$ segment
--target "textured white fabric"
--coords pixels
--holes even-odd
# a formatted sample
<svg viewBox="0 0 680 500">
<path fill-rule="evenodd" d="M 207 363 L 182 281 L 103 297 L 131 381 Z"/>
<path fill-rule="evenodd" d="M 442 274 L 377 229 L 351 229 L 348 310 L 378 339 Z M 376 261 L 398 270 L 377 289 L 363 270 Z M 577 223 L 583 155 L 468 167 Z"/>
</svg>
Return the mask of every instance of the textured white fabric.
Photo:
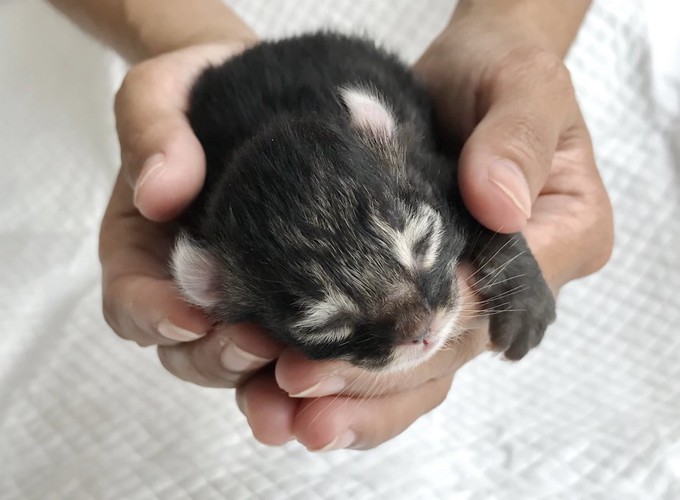
<svg viewBox="0 0 680 500">
<path fill-rule="evenodd" d="M 176 380 L 161 368 L 153 352 L 116 339 L 101 318 L 96 232 L 118 162 L 110 100 L 121 77 L 121 63 L 37 0 L 0 2 L 0 494 L 1 499 L 340 499 L 680 499 L 680 239 L 680 62 L 677 32 L 678 8 L 668 1 L 597 0 L 568 60 L 594 138 L 599 162 L 616 210 L 617 245 L 611 263 L 600 274 L 568 286 L 560 298 L 559 319 L 540 349 L 517 365 L 486 355 L 462 369 L 446 402 L 399 437 L 374 451 L 314 455 L 294 443 L 275 450 L 254 441 L 229 391 L 201 389 Z M 413 61 L 452 9 L 448 1 L 237 1 L 232 2 L 262 35 L 275 36 L 325 26 L 368 32 Z"/>
</svg>

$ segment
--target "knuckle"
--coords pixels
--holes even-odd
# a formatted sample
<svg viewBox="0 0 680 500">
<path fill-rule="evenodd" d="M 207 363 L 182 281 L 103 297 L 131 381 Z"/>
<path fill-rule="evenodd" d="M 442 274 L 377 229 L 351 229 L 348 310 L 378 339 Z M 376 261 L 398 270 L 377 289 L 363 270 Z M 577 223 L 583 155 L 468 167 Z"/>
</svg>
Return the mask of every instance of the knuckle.
<svg viewBox="0 0 680 500">
<path fill-rule="evenodd" d="M 533 87 L 538 85 L 543 86 L 548 85 L 561 92 L 569 91 L 572 87 L 571 75 L 568 69 L 559 56 L 542 48 L 533 46 L 527 47 L 522 46 L 512 49 L 500 60 L 493 75 L 496 85 L 504 86 L 522 84 L 528 84 Z"/>
<path fill-rule="evenodd" d="M 564 91 L 572 87 L 570 72 L 561 58 L 551 52 L 543 50 L 536 50 L 530 57 L 528 63 L 527 71 L 532 77 L 541 79 L 546 83 L 551 84 L 560 90 Z"/>
<path fill-rule="evenodd" d="M 448 395 L 448 389 L 446 390 L 441 390 L 436 392 L 434 397 L 432 409 L 433 409 L 443 404 L 446 399 Z"/>
<path fill-rule="evenodd" d="M 164 369 L 173 375 L 183 380 L 186 380 L 181 371 L 177 368 L 175 360 L 176 356 L 171 356 L 171 350 L 174 347 L 168 346 L 158 346 L 156 350 L 158 358 L 160 362 Z"/>
<path fill-rule="evenodd" d="M 534 164 L 538 161 L 549 166 L 551 142 L 545 131 L 547 127 L 543 126 L 543 119 L 530 113 L 525 114 L 511 118 L 506 123 L 508 136 L 510 136 L 505 143 L 509 156 L 513 156 L 523 164 L 528 166 Z"/>
<path fill-rule="evenodd" d="M 215 343 L 212 338 L 207 337 L 182 346 L 187 355 L 187 362 L 197 374 L 205 383 L 201 385 L 207 385 L 216 387 L 233 388 L 246 379 L 252 372 L 232 372 L 223 367 L 220 361 L 220 346 Z"/>
<path fill-rule="evenodd" d="M 167 88 L 170 80 L 163 65 L 153 60 L 148 60 L 140 63 L 132 67 L 126 74 L 114 98 L 114 109 L 117 115 L 123 114 L 128 105 L 134 105 L 136 99 L 144 98 L 151 92 L 157 93 Z"/>
<path fill-rule="evenodd" d="M 104 290 L 102 301 L 102 310 L 104 319 L 107 324 L 114 332 L 120 336 L 122 336 L 118 331 L 117 327 L 117 323 L 115 320 L 114 307 L 110 295 Z"/>
<path fill-rule="evenodd" d="M 154 64 L 148 61 L 144 61 L 130 68 L 123 79 L 119 92 L 124 94 L 126 91 L 139 86 L 147 86 L 154 83 L 157 79 L 157 71 Z"/>
<path fill-rule="evenodd" d="M 199 385 L 208 385 L 193 369 L 182 347 L 176 346 L 160 346 L 156 349 L 158 358 L 163 368 L 174 376 L 182 380 Z"/>
<path fill-rule="evenodd" d="M 598 203 L 593 207 L 589 233 L 592 235 L 590 249 L 590 258 L 583 270 L 583 276 L 592 274 L 603 268 L 611 258 L 613 252 L 615 239 L 614 234 L 613 211 L 611 203 L 603 188 L 602 194 Z"/>
<path fill-rule="evenodd" d="M 134 299 L 119 278 L 105 283 L 102 292 L 102 309 L 104 320 L 114 332 L 122 339 L 134 342 L 141 347 L 147 347 L 157 343 L 153 337 L 145 333 L 134 319 L 132 311 L 134 308 Z"/>
<path fill-rule="evenodd" d="M 183 347 L 186 351 L 188 349 L 187 361 L 192 367 L 198 375 L 207 381 L 214 383 L 221 381 L 223 377 L 220 377 L 219 369 L 215 365 L 214 360 L 206 359 L 206 356 L 198 346 L 187 345 Z"/>
<path fill-rule="evenodd" d="M 125 328 L 122 327 L 120 319 L 121 310 L 120 302 L 115 291 L 114 287 L 105 285 L 102 291 L 102 311 L 104 319 L 108 326 L 121 338 L 125 340 L 131 340 Z"/>
</svg>

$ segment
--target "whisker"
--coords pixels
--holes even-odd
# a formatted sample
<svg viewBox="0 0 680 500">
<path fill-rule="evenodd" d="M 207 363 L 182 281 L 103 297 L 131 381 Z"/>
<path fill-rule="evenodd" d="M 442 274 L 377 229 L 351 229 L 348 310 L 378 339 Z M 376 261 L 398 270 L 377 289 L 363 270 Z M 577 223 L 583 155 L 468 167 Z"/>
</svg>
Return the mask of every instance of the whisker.
<svg viewBox="0 0 680 500">
<path fill-rule="evenodd" d="M 526 272 L 522 274 L 516 275 L 497 281 L 487 284 L 475 291 L 480 292 L 492 286 L 497 285 L 521 278 L 526 276 Z"/>
<path fill-rule="evenodd" d="M 510 265 L 513 261 L 525 253 L 522 251 L 515 255 L 509 259 L 502 265 L 497 268 L 492 275 L 487 276 L 483 276 L 476 281 L 470 286 L 473 288 L 481 282 L 482 280 L 487 279 L 492 280 L 506 269 L 508 265 Z M 484 268 L 481 265 L 479 269 L 480 271 Z"/>
<path fill-rule="evenodd" d="M 515 235 L 506 241 L 493 255 L 487 258 L 485 262 L 481 263 L 478 267 L 477 271 L 476 271 L 469 277 L 471 278 L 479 272 L 495 258 L 499 253 L 505 249 L 505 247 L 511 244 L 511 247 L 517 243 L 518 239 Z M 482 253 L 491 242 L 493 238 L 497 233 L 495 233 L 491 239 L 480 253 Z"/>
</svg>

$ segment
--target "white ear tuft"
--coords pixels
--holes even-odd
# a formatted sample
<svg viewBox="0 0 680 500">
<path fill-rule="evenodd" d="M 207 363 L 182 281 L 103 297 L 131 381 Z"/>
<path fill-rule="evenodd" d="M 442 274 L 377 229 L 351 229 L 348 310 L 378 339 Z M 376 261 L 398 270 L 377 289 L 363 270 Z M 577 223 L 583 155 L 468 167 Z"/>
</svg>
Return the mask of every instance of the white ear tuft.
<svg viewBox="0 0 680 500">
<path fill-rule="evenodd" d="M 210 252 L 195 245 L 186 234 L 181 234 L 177 240 L 171 256 L 172 273 L 178 287 L 187 301 L 200 307 L 207 308 L 212 306 L 219 300 L 218 262 Z"/>
<path fill-rule="evenodd" d="M 390 138 L 393 134 L 396 126 L 394 117 L 386 105 L 376 95 L 365 90 L 353 88 L 342 88 L 340 92 L 343 101 L 347 107 L 350 113 L 351 121 L 356 127 L 370 133 L 375 137 L 385 139 Z"/>
</svg>

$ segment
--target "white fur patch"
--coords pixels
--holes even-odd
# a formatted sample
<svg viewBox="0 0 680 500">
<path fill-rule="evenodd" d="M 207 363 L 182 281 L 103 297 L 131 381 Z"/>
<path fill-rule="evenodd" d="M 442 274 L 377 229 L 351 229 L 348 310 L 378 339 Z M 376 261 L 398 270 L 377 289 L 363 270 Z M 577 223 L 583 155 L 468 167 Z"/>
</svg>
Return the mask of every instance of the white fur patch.
<svg viewBox="0 0 680 500">
<path fill-rule="evenodd" d="M 430 207 L 426 205 L 421 205 L 415 215 L 407 219 L 404 231 L 404 236 L 410 248 L 414 249 L 417 244 L 425 238 L 427 238 L 426 249 L 420 254 L 415 254 L 414 257 L 421 268 L 430 269 L 437 259 L 443 234 L 443 226 L 440 216 Z"/>
<path fill-rule="evenodd" d="M 411 269 L 415 268 L 415 261 L 413 258 L 412 250 L 409 246 L 407 240 L 403 237 L 403 233 L 394 228 L 384 220 L 373 214 L 371 214 L 371 222 L 375 229 L 381 232 L 392 247 L 392 251 L 394 255 L 401 264 L 407 268 Z"/>
<path fill-rule="evenodd" d="M 347 295 L 335 290 L 326 291 L 324 299 L 319 301 L 309 301 L 305 303 L 305 312 L 303 318 L 294 325 L 298 328 L 312 329 L 324 327 L 328 322 L 340 314 L 356 315 L 360 312 L 358 307 Z"/>
<path fill-rule="evenodd" d="M 304 340 L 314 343 L 336 342 L 344 340 L 352 334 L 352 327 L 344 327 L 323 331 L 330 321 L 334 320 L 339 315 L 347 315 L 354 316 L 359 314 L 359 308 L 348 296 L 336 290 L 326 291 L 325 299 L 318 301 L 308 301 L 304 304 L 305 310 L 302 318 L 295 325 L 295 329 L 312 330 L 322 330 L 318 335 L 305 335 Z"/>
<path fill-rule="evenodd" d="M 187 301 L 200 307 L 208 308 L 214 305 L 219 299 L 219 286 L 216 279 L 218 263 L 214 257 L 207 251 L 192 244 L 188 236 L 182 234 L 177 240 L 171 256 L 171 265 L 176 284 Z"/>
<path fill-rule="evenodd" d="M 343 101 L 349 110 L 352 122 L 356 127 L 369 133 L 376 138 L 386 139 L 392 136 L 396 127 L 395 120 L 392 113 L 387 106 L 377 96 L 366 90 L 353 88 L 342 88 L 340 92 Z"/>
<path fill-rule="evenodd" d="M 340 343 L 348 339 L 353 334 L 353 328 L 350 326 L 343 327 L 325 331 L 312 335 L 305 336 L 303 340 L 308 344 L 321 344 Z"/>
<path fill-rule="evenodd" d="M 403 232 L 392 227 L 386 222 L 376 216 L 372 216 L 372 224 L 387 237 L 392 246 L 393 253 L 399 262 L 407 268 L 414 270 L 418 268 L 425 269 L 430 269 L 438 257 L 443 235 L 443 225 L 440 216 L 431 207 L 422 204 L 415 213 L 407 209 L 405 214 L 406 220 Z M 416 252 L 416 248 L 421 242 L 426 239 L 424 249 L 420 253 Z"/>
</svg>

